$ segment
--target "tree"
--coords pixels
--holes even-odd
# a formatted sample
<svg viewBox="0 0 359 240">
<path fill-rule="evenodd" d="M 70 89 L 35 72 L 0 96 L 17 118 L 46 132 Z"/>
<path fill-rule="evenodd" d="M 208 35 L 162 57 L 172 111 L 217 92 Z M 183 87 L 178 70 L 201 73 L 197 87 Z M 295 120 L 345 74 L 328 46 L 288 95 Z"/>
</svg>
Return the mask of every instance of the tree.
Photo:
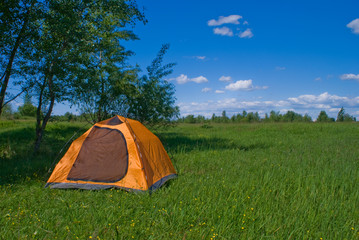
<svg viewBox="0 0 359 240">
<path fill-rule="evenodd" d="M 24 104 L 18 108 L 18 112 L 19 112 L 21 116 L 36 117 L 36 114 L 37 108 L 32 104 L 31 97 L 28 92 L 25 96 L 24 99 Z"/>
<path fill-rule="evenodd" d="M 135 89 L 135 93 L 133 96 L 129 96 L 129 116 L 130 116 L 142 122 L 152 126 L 157 125 L 162 125 L 164 126 L 170 124 L 172 119 L 177 118 L 179 114 L 179 108 L 175 104 L 174 92 L 175 93 L 174 85 L 163 79 L 170 74 L 171 74 L 175 65 L 174 63 L 163 64 L 163 58 L 169 47 L 169 44 L 163 44 L 156 57 L 152 62 L 151 65 L 147 67 L 147 75 L 145 75 L 136 82 Z"/>
<path fill-rule="evenodd" d="M 3 111 L 1 117 L 8 118 L 12 118 L 14 113 L 13 110 L 13 109 L 11 104 L 8 104 L 3 107 Z"/>
<path fill-rule="evenodd" d="M 338 113 L 336 121 L 339 122 L 343 122 L 344 120 L 345 111 L 343 107 L 341 107 L 340 111 Z"/>
<path fill-rule="evenodd" d="M 236 122 L 237 119 L 235 114 L 233 115 L 232 115 L 230 119 L 232 123 L 233 122 Z"/>
<path fill-rule="evenodd" d="M 345 113 L 345 111 L 343 107 L 342 107 L 338 113 L 337 118 L 337 120 L 335 121 L 340 122 L 349 122 L 356 121 L 356 118 L 352 116 L 347 113 Z"/>
<path fill-rule="evenodd" d="M 345 113 L 345 111 L 343 107 L 342 107 L 338 113 L 336 121 L 339 122 L 349 122 L 356 121 L 356 118 L 352 116 L 347 113 Z"/>
<path fill-rule="evenodd" d="M 281 121 L 282 116 L 279 112 L 275 112 L 273 109 L 270 113 L 270 114 L 269 118 L 271 122 L 277 122 Z"/>
<path fill-rule="evenodd" d="M 88 22 L 90 35 L 85 40 L 89 42 L 89 46 L 85 47 L 82 52 L 87 58 L 74 74 L 74 83 L 72 103 L 78 106 L 84 115 L 89 117 L 91 122 L 97 122 L 107 118 L 114 114 L 119 114 L 127 112 L 126 96 L 133 92 L 133 84 L 137 77 L 138 69 L 126 66 L 126 61 L 129 56 L 133 55 L 133 52 L 126 50 L 119 42 L 138 39 L 132 31 L 124 30 L 127 25 L 134 24 L 136 20 L 146 22 L 143 15 L 138 9 L 134 1 L 113 1 L 99 1 L 102 3 L 90 10 Z"/>
<path fill-rule="evenodd" d="M 93 123 L 103 120 L 115 114 L 126 115 L 128 110 L 127 98 L 134 90 L 133 83 L 137 77 L 136 70 L 126 70 L 116 69 L 115 71 L 107 72 L 101 72 L 101 66 L 100 69 L 92 68 L 89 69 L 88 73 L 94 73 L 87 78 L 77 81 L 75 90 L 76 94 L 72 102 L 79 106 L 82 113 L 87 116 L 87 120 Z"/>
<path fill-rule="evenodd" d="M 243 114 L 242 116 L 239 112 L 238 114 L 236 114 L 233 120 L 236 122 L 241 122 L 242 120 L 243 118 L 244 120 Z M 246 111 L 242 111 L 244 112 L 242 113 L 246 115 L 247 114 Z"/>
<path fill-rule="evenodd" d="M 142 19 L 143 15 L 138 10 L 134 1 L 101 0 L 97 1 L 65 0 L 61 1 L 53 0 L 47 0 L 46 11 L 39 30 L 39 39 L 34 46 L 33 50 L 22 56 L 22 71 L 26 74 L 26 78 L 31 79 L 35 84 L 36 95 L 38 99 L 36 129 L 35 152 L 39 149 L 45 128 L 51 116 L 53 108 L 56 102 L 76 99 L 73 94 L 82 86 L 78 81 L 84 79 L 90 82 L 88 90 L 92 89 L 94 81 L 98 80 L 102 83 L 106 82 L 109 77 L 113 78 L 118 75 L 119 61 L 109 62 L 113 59 L 123 59 L 129 53 L 119 44 L 120 40 L 132 39 L 134 35 L 131 31 L 123 30 L 127 25 L 133 23 L 138 19 Z M 103 95 L 106 89 L 100 85 Z M 95 77 L 91 77 L 90 73 L 95 73 Z M 100 104 L 104 105 L 101 97 Z M 108 62 L 104 64 L 105 57 Z"/>
<path fill-rule="evenodd" d="M 240 120 L 243 122 L 247 122 L 249 123 L 256 122 L 260 122 L 260 118 L 258 112 L 254 113 L 252 112 L 248 112 L 250 113 L 246 113 L 244 118 Z"/>
<path fill-rule="evenodd" d="M 0 6 L 0 17 L 1 15 L 0 26 L 1 37 L 0 44 L 0 60 L 1 76 L 0 81 L 1 85 L 0 94 L 0 116 L 4 106 L 13 100 L 28 88 L 24 88 L 21 92 L 14 96 L 11 96 L 9 101 L 4 102 L 7 94 L 7 89 L 10 79 L 14 72 L 15 59 L 18 52 L 31 52 L 32 48 L 31 46 L 37 38 L 38 20 L 43 15 L 41 14 L 43 3 L 36 0 L 3 0 Z"/>
<path fill-rule="evenodd" d="M 60 2 L 55 0 L 49 0 L 47 3 L 47 10 L 44 14 L 44 18 L 41 24 L 41 30 L 39 39 L 34 46 L 34 51 L 22 56 L 24 60 L 21 66 L 24 73 L 26 73 L 26 77 L 32 80 L 35 84 L 35 89 L 38 100 L 38 104 L 36 114 L 36 137 L 34 151 L 38 151 L 47 124 L 51 116 L 53 108 L 56 102 L 61 102 L 69 98 L 71 74 L 69 74 L 77 60 L 80 48 L 83 47 L 82 41 L 82 37 L 86 36 L 83 21 L 83 13 L 87 7 L 80 1 L 65 0 Z"/>
<path fill-rule="evenodd" d="M 214 114 L 213 112 L 211 119 L 212 122 L 214 122 L 216 118 L 215 112 Z"/>
<path fill-rule="evenodd" d="M 329 118 L 329 117 L 325 111 L 323 109 L 319 114 L 317 120 L 317 122 L 333 122 L 334 120 L 333 118 Z"/>
<path fill-rule="evenodd" d="M 356 119 L 356 118 L 352 116 L 347 113 L 345 114 L 344 115 L 344 122 L 353 122 L 354 121 L 355 123 Z"/>
<path fill-rule="evenodd" d="M 196 119 L 196 122 L 199 123 L 205 123 L 206 121 L 206 120 L 205 116 L 199 115 L 198 115 Z"/>
<path fill-rule="evenodd" d="M 312 122 L 312 118 L 306 113 L 303 118 L 303 121 L 306 122 Z"/>
<path fill-rule="evenodd" d="M 226 123 L 230 120 L 229 119 L 226 114 L 226 111 L 224 110 L 223 109 L 221 118 L 222 122 Z"/>
<path fill-rule="evenodd" d="M 261 119 L 258 112 L 255 112 L 254 115 L 253 120 L 256 122 L 260 122 L 261 120 Z"/>
<path fill-rule="evenodd" d="M 184 123 L 196 123 L 196 119 L 195 119 L 194 115 L 187 115 L 184 119 Z"/>
<path fill-rule="evenodd" d="M 270 122 L 270 121 L 268 113 L 265 113 L 265 116 L 263 120 L 265 122 Z"/>
<path fill-rule="evenodd" d="M 303 116 L 299 114 L 294 112 L 295 111 L 287 111 L 287 113 L 283 115 L 282 120 L 285 122 L 299 122 L 303 121 Z"/>
</svg>

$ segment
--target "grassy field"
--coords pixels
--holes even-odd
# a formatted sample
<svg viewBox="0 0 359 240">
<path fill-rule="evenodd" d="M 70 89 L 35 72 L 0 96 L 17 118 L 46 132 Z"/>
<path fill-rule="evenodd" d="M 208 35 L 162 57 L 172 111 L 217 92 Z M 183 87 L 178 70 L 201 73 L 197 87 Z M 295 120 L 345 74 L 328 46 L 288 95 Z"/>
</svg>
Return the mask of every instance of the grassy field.
<svg viewBox="0 0 359 240">
<path fill-rule="evenodd" d="M 50 123 L 42 150 L 38 155 L 33 155 L 31 151 L 34 134 L 34 122 L 0 122 L 0 239 L 273 239 L 359 239 L 359 125 L 355 123 L 345 124 L 334 123 L 270 124 L 180 125 L 175 128 L 156 132 L 167 150 L 180 176 L 152 194 L 136 194 L 114 189 L 98 191 L 43 189 L 49 175 L 48 171 L 54 159 L 59 160 L 58 153 L 69 138 L 81 128 L 79 134 L 89 127 L 82 124 Z"/>
</svg>

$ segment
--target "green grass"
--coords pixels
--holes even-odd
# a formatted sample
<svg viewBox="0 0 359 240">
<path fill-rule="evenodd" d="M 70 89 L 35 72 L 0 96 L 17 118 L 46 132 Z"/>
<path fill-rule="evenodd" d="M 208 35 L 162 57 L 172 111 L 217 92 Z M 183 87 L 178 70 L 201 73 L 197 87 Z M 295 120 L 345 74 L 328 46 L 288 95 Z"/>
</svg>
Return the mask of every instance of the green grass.
<svg viewBox="0 0 359 240">
<path fill-rule="evenodd" d="M 180 125 L 175 128 L 156 132 L 167 150 L 180 176 L 152 194 L 136 194 L 114 189 L 98 191 L 43 189 L 48 176 L 47 171 L 59 151 L 70 137 L 77 131 L 81 124 L 50 123 L 42 153 L 33 156 L 27 149 L 32 146 L 33 125 L 27 123 L 0 123 L 0 144 L 3 150 L 11 149 L 10 153 L 0 160 L 0 238 L 9 239 L 157 239 L 359 239 L 359 124 L 326 124 L 309 123 L 293 124 L 216 124 L 204 127 L 200 125 Z"/>
</svg>

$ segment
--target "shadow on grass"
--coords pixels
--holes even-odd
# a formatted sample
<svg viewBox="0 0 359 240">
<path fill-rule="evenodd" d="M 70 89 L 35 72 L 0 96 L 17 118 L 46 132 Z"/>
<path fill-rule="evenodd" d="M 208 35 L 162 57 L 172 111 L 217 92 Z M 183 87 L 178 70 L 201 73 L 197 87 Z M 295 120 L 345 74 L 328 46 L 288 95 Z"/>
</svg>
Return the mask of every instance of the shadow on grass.
<svg viewBox="0 0 359 240">
<path fill-rule="evenodd" d="M 65 153 L 72 142 L 86 130 L 69 124 L 53 124 L 47 128 L 39 152 L 33 153 L 35 134 L 35 127 L 20 127 L 0 133 L 0 185 L 13 184 L 25 181 L 34 180 L 46 181 L 50 174 L 48 172 L 49 168 L 53 169 L 53 165 L 57 163 Z M 76 136 L 65 146 L 68 141 L 77 131 Z M 61 154 L 58 153 L 63 148 Z"/>
<path fill-rule="evenodd" d="M 0 133 L 0 185 L 13 184 L 34 179 L 46 182 L 50 174 L 49 169 L 53 170 L 54 166 L 66 152 L 72 142 L 87 130 L 87 127 L 75 126 L 72 124 L 53 124 L 47 128 L 39 153 L 34 154 L 33 151 L 35 132 L 35 128 L 26 126 L 13 129 Z M 169 154 L 178 153 L 188 153 L 195 150 L 203 151 L 210 150 L 223 150 L 236 149 L 242 151 L 248 151 L 267 148 L 268 146 L 262 143 L 246 144 L 234 139 L 229 139 L 216 137 L 188 136 L 183 133 L 159 133 L 158 135 Z"/>
<path fill-rule="evenodd" d="M 264 149 L 268 147 L 268 146 L 262 143 L 248 144 L 244 144 L 234 140 L 230 139 L 214 137 L 209 138 L 207 137 L 190 137 L 180 133 L 162 133 L 157 135 L 161 140 L 166 150 L 173 153 L 189 152 L 195 150 L 205 151 L 208 150 L 223 150 L 236 149 L 242 151 L 249 151 L 255 149 Z"/>
</svg>

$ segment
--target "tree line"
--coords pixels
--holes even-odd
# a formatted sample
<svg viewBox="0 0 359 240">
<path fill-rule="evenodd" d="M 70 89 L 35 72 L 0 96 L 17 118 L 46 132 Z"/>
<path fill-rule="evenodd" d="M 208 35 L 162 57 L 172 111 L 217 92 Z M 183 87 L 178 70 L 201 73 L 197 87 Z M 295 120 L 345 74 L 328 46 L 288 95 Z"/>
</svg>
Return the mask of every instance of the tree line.
<svg viewBox="0 0 359 240">
<path fill-rule="evenodd" d="M 241 113 L 235 114 L 230 117 L 227 116 L 226 111 L 223 111 L 221 115 L 217 117 L 214 113 L 211 118 L 207 118 L 201 115 L 196 116 L 192 115 L 188 115 L 184 117 L 178 119 L 177 122 L 182 123 L 257 123 L 262 122 L 266 123 L 275 122 L 313 122 L 313 119 L 307 113 L 303 116 L 293 111 L 288 111 L 284 114 L 279 113 L 281 112 L 272 111 L 268 114 L 265 114 L 264 118 L 260 117 L 258 112 L 246 112 L 245 110 Z M 345 109 L 342 107 L 338 113 L 336 118 L 330 118 L 324 110 L 320 112 L 315 122 L 355 122 L 356 118 L 345 112 Z"/>
<path fill-rule="evenodd" d="M 138 39 L 137 35 L 131 30 L 137 23 L 147 23 L 144 13 L 139 8 L 135 0 L 3 0 L 0 6 L 0 30 L 1 34 L 0 45 L 0 117 L 3 112 L 9 111 L 9 104 L 16 98 L 25 93 L 29 96 L 27 102 L 18 112 L 26 115 L 28 111 L 34 111 L 29 105 L 29 99 L 35 99 L 36 130 L 35 151 L 38 150 L 47 124 L 51 118 L 56 104 L 66 102 L 78 108 L 88 121 L 97 122 L 114 115 L 119 114 L 136 119 L 149 124 L 166 124 L 179 114 L 179 110 L 175 105 L 174 86 L 163 78 L 171 73 L 175 64 L 171 63 L 164 64 L 163 59 L 169 47 L 168 43 L 163 45 L 142 76 L 140 65 L 132 66 L 128 64 L 128 59 L 135 54 L 123 46 L 125 42 Z M 16 93 L 8 91 L 9 86 L 15 86 L 20 90 Z"/>
</svg>

